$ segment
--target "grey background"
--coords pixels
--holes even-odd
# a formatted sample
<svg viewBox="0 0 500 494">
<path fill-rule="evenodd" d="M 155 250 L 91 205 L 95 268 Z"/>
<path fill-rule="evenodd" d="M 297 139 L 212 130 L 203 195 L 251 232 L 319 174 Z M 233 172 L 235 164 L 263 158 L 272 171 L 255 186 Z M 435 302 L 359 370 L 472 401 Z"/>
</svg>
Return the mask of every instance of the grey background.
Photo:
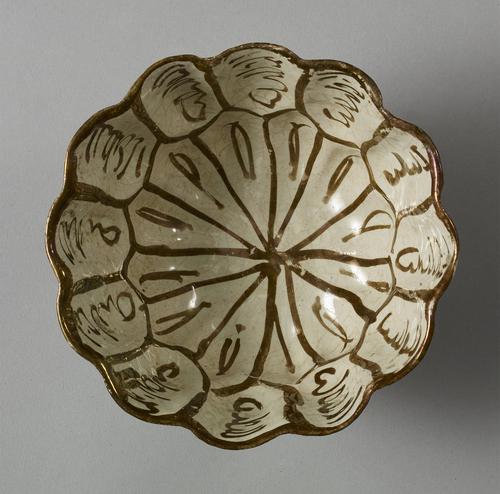
<svg viewBox="0 0 500 494">
<path fill-rule="evenodd" d="M 0 493 L 168 493 L 338 492 L 462 494 L 498 492 L 499 482 L 499 220 L 500 10 L 498 1 L 249 1 L 1 1 L 0 36 L 1 83 L 0 100 L 1 171 L 0 186 Z M 68 347 L 57 325 L 55 306 L 57 284 L 44 252 L 44 225 L 49 206 L 62 187 L 64 151 L 73 133 L 93 112 L 118 101 L 147 66 L 163 57 L 184 52 L 208 57 L 232 46 L 249 40 L 282 43 L 304 58 L 337 58 L 357 65 L 378 81 L 388 110 L 426 129 L 442 154 L 445 175 L 444 204 L 457 226 L 461 243 L 460 268 L 439 306 L 435 337 L 424 362 L 403 380 L 377 393 L 359 419 L 344 431 L 328 437 L 283 436 L 253 450 L 230 452 L 205 445 L 185 429 L 148 425 L 122 412 L 109 397 L 97 372 Z"/>
</svg>

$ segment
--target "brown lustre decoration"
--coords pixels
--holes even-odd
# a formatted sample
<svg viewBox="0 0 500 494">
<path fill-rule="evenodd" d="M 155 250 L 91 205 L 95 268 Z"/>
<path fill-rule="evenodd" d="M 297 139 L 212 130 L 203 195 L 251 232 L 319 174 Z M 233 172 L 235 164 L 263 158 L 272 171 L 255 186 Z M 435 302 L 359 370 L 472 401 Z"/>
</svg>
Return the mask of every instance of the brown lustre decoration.
<svg viewBox="0 0 500 494">
<path fill-rule="evenodd" d="M 211 445 L 236 449 L 256 446 L 283 433 L 327 435 L 348 425 L 360 414 L 374 390 L 398 380 L 422 359 L 431 337 L 436 303 L 454 273 L 458 250 L 455 228 L 439 203 L 442 178 L 437 151 L 425 133 L 385 111 L 378 87 L 365 73 L 345 63 L 331 60 L 302 60 L 284 47 L 257 43 L 236 47 L 205 60 L 191 55 L 171 57 L 154 64 L 139 78 L 123 101 L 94 115 L 76 132 L 67 152 L 64 190 L 52 208 L 47 225 L 47 251 L 60 282 L 58 309 L 61 326 L 69 343 L 101 372 L 114 399 L 124 410 L 145 421 L 183 426 Z"/>
</svg>

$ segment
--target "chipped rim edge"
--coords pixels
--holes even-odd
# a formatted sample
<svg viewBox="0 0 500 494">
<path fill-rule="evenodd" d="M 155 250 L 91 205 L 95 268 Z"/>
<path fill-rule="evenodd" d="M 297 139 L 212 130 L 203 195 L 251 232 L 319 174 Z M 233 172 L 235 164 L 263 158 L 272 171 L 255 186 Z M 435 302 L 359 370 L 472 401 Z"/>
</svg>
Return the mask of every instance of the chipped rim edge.
<svg viewBox="0 0 500 494">
<path fill-rule="evenodd" d="M 381 92 L 373 79 L 357 67 L 341 61 L 330 59 L 302 59 L 289 49 L 277 44 L 262 42 L 251 42 L 232 47 L 215 56 L 205 58 L 190 54 L 178 55 L 164 58 L 149 66 L 135 82 L 122 100 L 116 104 L 100 110 L 90 117 L 74 134 L 68 146 L 65 159 L 63 188 L 51 207 L 47 220 L 45 233 L 46 239 L 46 254 L 59 282 L 56 306 L 59 323 L 65 338 L 69 344 L 76 352 L 95 366 L 103 377 L 108 391 L 116 403 L 127 413 L 137 418 L 150 423 L 181 426 L 188 429 L 207 444 L 225 449 L 238 450 L 255 447 L 267 442 L 283 434 L 294 434 L 308 436 L 322 436 L 331 434 L 347 427 L 361 414 L 375 391 L 395 382 L 407 374 L 419 364 L 425 355 L 432 339 L 435 325 L 435 314 L 439 298 L 450 283 L 456 269 L 460 245 L 455 225 L 442 206 L 440 198 L 444 183 L 441 162 L 438 151 L 430 137 L 419 127 L 394 116 L 383 105 Z M 451 235 L 455 249 L 449 266 L 444 276 L 432 291 L 432 295 L 426 302 L 427 331 L 425 339 L 419 352 L 404 368 L 397 372 L 387 374 L 373 380 L 366 388 L 363 398 L 356 411 L 347 421 L 335 427 L 323 428 L 287 423 L 254 438 L 240 442 L 233 442 L 217 439 L 198 423 L 182 411 L 167 417 L 152 417 L 133 408 L 121 399 L 120 391 L 115 387 L 104 364 L 74 341 L 63 315 L 68 306 L 68 299 L 71 289 L 71 277 L 56 253 L 55 244 L 55 232 L 60 215 L 76 184 L 76 169 L 72 166 L 71 157 L 75 149 L 87 133 L 96 123 L 107 120 L 122 113 L 131 107 L 147 77 L 157 68 L 167 63 L 177 61 L 191 61 L 209 68 L 233 52 L 249 48 L 270 50 L 283 55 L 301 69 L 316 69 L 335 66 L 351 73 L 367 82 L 375 104 L 389 124 L 406 131 L 420 139 L 423 143 L 432 159 L 433 170 L 432 177 L 432 201 L 438 216 L 443 222 Z"/>
</svg>

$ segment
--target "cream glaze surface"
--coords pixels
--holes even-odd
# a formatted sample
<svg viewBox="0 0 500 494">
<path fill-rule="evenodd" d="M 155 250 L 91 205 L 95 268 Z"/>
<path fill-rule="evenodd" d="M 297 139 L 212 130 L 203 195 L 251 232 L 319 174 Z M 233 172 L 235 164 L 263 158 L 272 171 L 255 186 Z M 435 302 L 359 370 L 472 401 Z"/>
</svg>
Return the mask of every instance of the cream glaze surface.
<svg viewBox="0 0 500 494">
<path fill-rule="evenodd" d="M 253 447 L 281 433 L 328 434 L 348 425 L 362 410 L 374 390 L 399 378 L 419 361 L 430 339 L 435 303 L 453 274 L 457 253 L 455 229 L 439 204 L 441 174 L 436 149 L 421 130 L 390 115 L 382 106 L 380 94 L 373 81 L 356 68 L 338 61 L 304 61 L 283 47 L 255 43 L 232 49 L 210 60 L 187 56 L 167 58 L 148 69 L 121 103 L 92 117 L 77 133 L 68 151 L 65 188 L 52 210 L 48 226 L 48 251 L 61 282 L 59 308 L 62 327 L 72 345 L 100 369 L 114 398 L 126 411 L 147 421 L 187 426 L 208 443 L 230 448 Z"/>
</svg>

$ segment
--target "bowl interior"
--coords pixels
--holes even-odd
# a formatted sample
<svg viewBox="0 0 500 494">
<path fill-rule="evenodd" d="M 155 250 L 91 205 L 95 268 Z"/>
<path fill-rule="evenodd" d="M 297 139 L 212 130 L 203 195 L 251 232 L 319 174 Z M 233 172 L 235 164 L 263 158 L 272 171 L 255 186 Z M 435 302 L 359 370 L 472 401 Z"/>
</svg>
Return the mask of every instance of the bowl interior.
<svg viewBox="0 0 500 494">
<path fill-rule="evenodd" d="M 146 420 L 187 425 L 205 439 L 220 445 L 253 445 L 278 432 L 328 433 L 347 425 L 361 410 L 373 389 L 407 372 L 419 359 L 428 341 L 433 304 L 450 278 L 457 253 L 452 226 L 438 203 L 439 183 L 437 154 L 423 132 L 390 116 L 381 106 L 378 88 L 359 70 L 339 62 L 304 62 L 283 48 L 252 44 L 204 61 L 193 56 L 168 59 L 148 69 L 122 104 L 102 112 L 81 128 L 70 147 L 65 191 L 54 208 L 48 227 L 49 250 L 61 280 L 60 314 L 66 334 L 74 346 L 101 369 L 116 400 L 130 412 Z"/>
</svg>

